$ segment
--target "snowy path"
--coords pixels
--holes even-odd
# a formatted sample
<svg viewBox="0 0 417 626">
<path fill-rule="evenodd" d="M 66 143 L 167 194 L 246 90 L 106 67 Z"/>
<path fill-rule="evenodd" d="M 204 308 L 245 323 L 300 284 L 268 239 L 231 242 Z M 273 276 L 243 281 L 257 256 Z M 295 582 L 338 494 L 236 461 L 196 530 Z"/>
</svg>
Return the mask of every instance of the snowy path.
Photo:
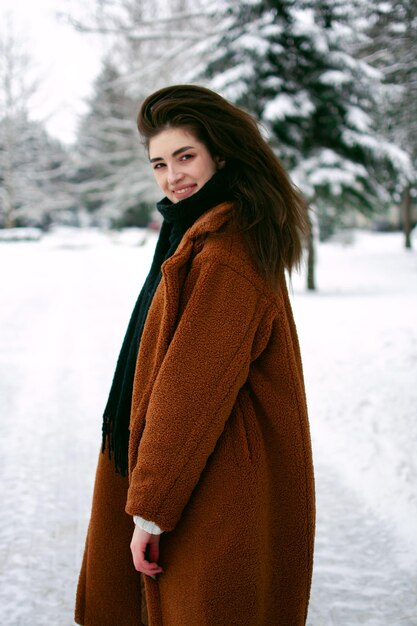
<svg viewBox="0 0 417 626">
<path fill-rule="evenodd" d="M 0 328 L 0 437 L 0 623 L 9 626 L 72 626 L 73 599 L 88 518 L 92 484 L 100 436 L 100 417 L 128 315 L 149 262 L 153 241 L 142 248 L 112 244 L 99 235 L 82 240 L 58 234 L 39 243 L 0 244 L 1 289 Z M 325 269 L 326 254 L 338 259 L 338 252 L 322 249 L 322 283 L 329 296 L 304 296 L 295 280 L 296 310 L 306 368 L 307 388 L 311 386 L 312 432 L 316 450 L 318 509 L 317 544 L 309 626 L 417 626 L 417 554 L 405 555 L 415 547 L 398 522 L 368 497 L 365 505 L 366 484 L 373 485 L 372 472 L 363 474 L 363 485 L 359 485 L 336 445 L 347 432 L 357 436 L 357 441 L 344 440 L 350 454 L 364 449 L 354 426 L 343 432 L 340 425 L 349 418 L 342 383 L 337 386 L 331 372 L 339 363 L 335 338 L 326 321 L 311 334 L 307 317 L 317 307 L 317 319 L 325 319 L 324 307 L 337 307 L 346 294 L 330 293 L 332 263 Z M 397 335 L 381 314 L 381 300 L 367 293 L 367 315 L 380 319 L 374 326 L 374 341 L 386 347 L 385 359 L 379 365 L 381 371 L 405 360 L 408 374 L 400 404 L 392 393 L 392 409 L 401 425 L 413 405 L 407 442 L 396 442 L 394 433 L 368 431 L 375 449 L 384 455 L 379 438 L 394 435 L 390 453 L 402 471 L 384 479 L 381 491 L 388 499 L 398 489 L 397 509 L 412 514 L 416 503 L 409 498 L 416 464 L 410 455 L 417 445 L 411 419 L 416 415 L 411 380 L 415 380 L 417 356 L 415 331 L 410 337 L 410 323 L 417 310 L 415 289 L 417 269 L 416 257 L 395 250 L 394 239 L 386 239 L 388 246 L 384 258 L 384 275 L 388 285 L 401 262 L 401 280 L 395 280 L 398 300 L 394 305 L 412 307 L 399 317 Z M 348 263 L 356 281 L 370 280 L 380 252 L 372 250 L 367 254 L 368 266 L 354 266 L 362 249 L 348 248 L 339 263 Z M 326 456 L 330 402 L 320 408 L 319 398 L 331 396 L 333 406 L 334 452 Z M 355 369 L 366 372 L 368 355 L 355 344 Z M 356 406 L 369 402 L 370 381 L 366 387 L 357 389 Z M 318 371 L 316 363 L 323 351 L 328 361 L 325 373 Z M 375 379 L 371 392 L 379 395 L 380 380 Z M 345 320 L 344 336 L 352 331 L 348 324 L 355 316 Z M 407 335 L 407 345 L 398 338 Z"/>
<path fill-rule="evenodd" d="M 308 626 L 417 626 L 417 574 L 399 568 L 396 541 L 383 522 L 364 506 L 363 502 L 354 494 L 348 491 L 341 480 L 330 474 L 330 468 L 321 467 L 316 470 L 318 519 L 316 541 L 315 562 Z"/>
</svg>

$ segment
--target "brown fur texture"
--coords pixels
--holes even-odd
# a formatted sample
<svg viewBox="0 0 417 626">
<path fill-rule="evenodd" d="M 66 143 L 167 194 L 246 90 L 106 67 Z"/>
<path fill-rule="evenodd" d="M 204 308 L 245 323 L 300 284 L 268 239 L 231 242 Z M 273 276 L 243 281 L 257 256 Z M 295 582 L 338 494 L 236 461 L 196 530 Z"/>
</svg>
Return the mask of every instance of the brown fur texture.
<svg viewBox="0 0 417 626">
<path fill-rule="evenodd" d="M 165 531 L 161 537 L 159 562 L 165 571 L 156 581 L 144 577 L 149 626 L 303 626 L 306 620 L 312 573 L 315 516 L 313 465 L 299 345 L 284 279 L 279 290 L 274 291 L 256 269 L 239 234 L 226 227 L 232 206 L 226 202 L 203 215 L 187 232 L 174 255 L 163 266 L 163 277 L 149 311 L 137 361 L 131 418 L 128 480 L 116 475 L 104 454 L 99 461 L 91 519 L 77 596 L 76 622 L 85 626 L 139 626 L 141 609 L 140 577 L 134 570 L 129 547 L 134 525 L 129 516 L 138 515 L 159 525 Z"/>
</svg>

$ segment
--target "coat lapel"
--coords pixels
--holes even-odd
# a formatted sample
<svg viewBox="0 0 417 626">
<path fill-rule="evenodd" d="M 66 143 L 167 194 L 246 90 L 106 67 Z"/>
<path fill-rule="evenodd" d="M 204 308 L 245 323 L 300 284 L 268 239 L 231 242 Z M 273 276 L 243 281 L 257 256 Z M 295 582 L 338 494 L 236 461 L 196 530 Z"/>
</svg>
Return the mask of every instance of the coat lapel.
<svg viewBox="0 0 417 626">
<path fill-rule="evenodd" d="M 161 333 L 164 337 L 166 341 L 165 349 L 167 349 L 173 333 L 176 327 L 180 302 L 180 297 L 183 285 L 186 279 L 189 268 L 189 263 L 193 256 L 197 241 L 209 233 L 218 231 L 229 218 L 232 205 L 230 202 L 225 202 L 203 214 L 185 234 L 177 250 L 168 260 L 164 262 L 161 269 L 163 278 L 161 286 L 164 290 L 164 314 L 161 329 Z"/>
</svg>

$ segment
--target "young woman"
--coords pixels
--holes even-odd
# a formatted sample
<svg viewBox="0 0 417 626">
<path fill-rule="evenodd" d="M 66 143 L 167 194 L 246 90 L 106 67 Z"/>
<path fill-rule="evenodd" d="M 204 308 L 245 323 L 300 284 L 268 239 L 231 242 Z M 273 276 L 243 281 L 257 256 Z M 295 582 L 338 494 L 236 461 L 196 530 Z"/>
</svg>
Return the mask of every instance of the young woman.
<svg viewBox="0 0 417 626">
<path fill-rule="evenodd" d="M 85 626 L 298 626 L 305 625 L 311 581 L 314 533 L 314 492 L 312 459 L 300 353 L 284 277 L 300 260 L 302 236 L 306 229 L 306 206 L 260 133 L 254 119 L 213 92 L 200 86 L 180 85 L 159 90 L 144 101 L 137 121 L 157 183 L 166 197 L 157 205 L 164 219 L 150 272 L 134 309 L 118 362 L 104 417 L 102 453 L 99 458 L 89 530 L 77 594 L 76 622 Z"/>
</svg>

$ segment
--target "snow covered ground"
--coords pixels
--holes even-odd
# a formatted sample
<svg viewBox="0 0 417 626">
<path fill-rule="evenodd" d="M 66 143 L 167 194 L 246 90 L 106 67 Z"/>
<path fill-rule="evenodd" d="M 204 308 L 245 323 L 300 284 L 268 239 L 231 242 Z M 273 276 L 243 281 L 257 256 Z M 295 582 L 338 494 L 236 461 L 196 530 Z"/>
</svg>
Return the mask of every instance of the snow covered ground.
<svg viewBox="0 0 417 626">
<path fill-rule="evenodd" d="M 0 623 L 9 626 L 71 626 L 73 601 L 87 523 L 95 465 L 99 447 L 102 411 L 127 320 L 149 265 L 156 237 L 137 230 L 110 236 L 94 231 L 77 232 L 65 229 L 31 242 L 0 242 L 0 429 Z M 400 234 L 357 233 L 352 244 L 330 243 L 319 246 L 317 273 L 319 292 L 306 294 L 303 275 L 293 277 L 293 304 L 302 348 L 316 467 L 318 526 L 309 626 L 417 626 L 417 253 L 404 251 Z"/>
</svg>

